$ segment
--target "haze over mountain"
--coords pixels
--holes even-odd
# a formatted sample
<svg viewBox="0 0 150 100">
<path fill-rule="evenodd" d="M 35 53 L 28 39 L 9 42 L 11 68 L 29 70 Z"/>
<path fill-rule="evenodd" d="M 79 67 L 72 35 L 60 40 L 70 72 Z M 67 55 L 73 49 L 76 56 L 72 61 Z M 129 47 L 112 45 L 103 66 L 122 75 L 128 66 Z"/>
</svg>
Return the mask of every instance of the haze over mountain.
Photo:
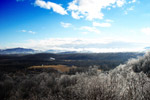
<svg viewBox="0 0 150 100">
<path fill-rule="evenodd" d="M 23 48 L 19 47 L 18 48 L 14 48 L 4 49 L 0 49 L 0 54 L 28 54 L 43 53 L 57 53 L 66 54 L 81 53 L 102 53 L 105 51 L 101 52 L 96 52 L 98 51 L 95 52 L 91 50 L 88 51 L 88 49 L 86 50 L 82 49 L 84 50 L 78 51 L 64 50 L 53 50 L 55 49 L 48 50 L 44 50 L 46 51 L 42 50 L 44 51 L 31 49 L 27 48 Z M 147 52 L 150 51 L 150 47 L 145 47 L 145 49 L 144 47 L 142 51 L 139 51 L 139 53 L 143 52 Z M 116 52 L 112 51 L 111 51 L 111 53 L 118 53 L 115 51 Z M 109 53 L 107 50 L 105 53 Z"/>
</svg>

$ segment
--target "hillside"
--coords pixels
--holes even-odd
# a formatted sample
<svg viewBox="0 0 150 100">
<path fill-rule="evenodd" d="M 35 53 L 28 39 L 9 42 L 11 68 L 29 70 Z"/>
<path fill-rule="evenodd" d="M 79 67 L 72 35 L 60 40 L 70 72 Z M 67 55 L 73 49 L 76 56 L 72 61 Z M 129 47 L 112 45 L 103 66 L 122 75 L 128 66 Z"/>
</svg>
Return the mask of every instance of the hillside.
<svg viewBox="0 0 150 100">
<path fill-rule="evenodd" d="M 150 98 L 150 81 L 149 74 L 150 53 L 148 53 L 142 57 L 139 57 L 135 59 L 130 59 L 124 64 L 122 64 L 113 69 L 109 71 L 98 71 L 98 69 L 96 66 L 88 68 L 89 69 L 84 72 L 79 72 L 72 74 L 71 75 L 65 72 L 63 73 L 52 69 L 40 70 L 23 71 L 19 71 L 15 73 L 2 74 L 0 77 L 0 99 L 3 100 L 23 100 L 21 99 L 28 100 L 43 100 L 41 99 L 48 100 L 149 100 Z M 34 66 L 32 67 L 36 68 L 39 66 Z M 56 69 L 56 66 L 52 66 L 55 67 Z"/>
</svg>

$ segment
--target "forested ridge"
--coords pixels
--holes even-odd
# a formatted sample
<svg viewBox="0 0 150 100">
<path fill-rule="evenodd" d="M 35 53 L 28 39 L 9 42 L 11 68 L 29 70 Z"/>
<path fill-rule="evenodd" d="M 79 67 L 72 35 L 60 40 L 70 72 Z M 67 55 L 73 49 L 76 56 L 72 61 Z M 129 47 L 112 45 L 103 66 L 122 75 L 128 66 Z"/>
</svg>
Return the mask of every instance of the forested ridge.
<svg viewBox="0 0 150 100">
<path fill-rule="evenodd" d="M 150 100 L 150 65 L 150 53 L 146 53 L 143 57 L 134 58 L 130 59 L 125 63 L 120 65 L 115 68 L 108 71 L 99 71 L 97 66 L 92 66 L 81 71 L 81 70 L 74 69 L 75 73 L 71 73 L 71 69 L 69 72 L 60 72 L 54 69 L 49 68 L 47 69 L 40 69 L 24 70 L 11 73 L 1 73 L 0 82 L 0 99 L 3 100 Z"/>
</svg>

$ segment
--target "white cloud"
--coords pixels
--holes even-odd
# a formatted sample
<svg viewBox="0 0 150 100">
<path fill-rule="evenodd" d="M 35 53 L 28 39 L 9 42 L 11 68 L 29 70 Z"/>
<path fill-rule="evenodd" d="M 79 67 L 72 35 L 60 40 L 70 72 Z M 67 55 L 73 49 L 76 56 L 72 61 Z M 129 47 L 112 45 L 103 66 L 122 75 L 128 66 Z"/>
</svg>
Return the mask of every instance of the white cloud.
<svg viewBox="0 0 150 100">
<path fill-rule="evenodd" d="M 95 33 L 99 34 L 100 32 L 100 30 L 96 29 L 98 28 L 86 26 L 82 26 L 81 28 L 80 26 L 80 30 L 85 30 L 83 31 L 87 30 L 86 31 Z"/>
<path fill-rule="evenodd" d="M 129 1 L 129 5 L 131 3 L 135 3 L 137 1 L 135 0 L 131 0 L 133 1 Z"/>
<path fill-rule="evenodd" d="M 21 30 L 21 32 L 26 32 L 26 30 Z"/>
<path fill-rule="evenodd" d="M 126 2 L 126 0 L 116 0 L 117 4 L 118 7 L 122 7 Z"/>
<path fill-rule="evenodd" d="M 147 28 L 143 28 L 142 27 L 141 32 L 147 35 L 150 35 L 150 27 L 145 27 Z"/>
<path fill-rule="evenodd" d="M 73 24 L 69 23 L 60 22 L 61 26 L 65 28 L 67 28 L 71 26 Z"/>
<path fill-rule="evenodd" d="M 79 12 L 76 12 L 72 11 L 72 13 L 71 13 L 73 18 L 75 19 L 79 19 L 84 17 L 83 16 L 79 16 Z"/>
<path fill-rule="evenodd" d="M 134 10 L 134 6 L 131 6 L 133 7 L 127 8 L 124 12 L 124 14 L 128 14 L 128 12 Z"/>
<path fill-rule="evenodd" d="M 134 6 L 131 7 L 126 10 L 130 11 L 134 10 Z"/>
<path fill-rule="evenodd" d="M 93 22 L 93 26 L 104 27 L 111 27 L 111 24 L 109 23 L 103 23 Z"/>
<path fill-rule="evenodd" d="M 20 31 L 25 33 L 26 32 L 31 34 L 35 34 L 36 32 L 29 30 L 30 31 L 26 30 L 22 30 Z"/>
<path fill-rule="evenodd" d="M 110 6 L 109 8 L 108 6 L 107 10 L 111 10 Z"/>
<path fill-rule="evenodd" d="M 137 1 L 136 0 L 132 0 L 133 3 Z"/>
<path fill-rule="evenodd" d="M 73 0 L 73 1 L 69 3 L 68 10 L 72 12 L 72 17 L 76 19 L 85 18 L 88 20 L 97 19 L 103 19 L 104 14 L 102 13 L 102 9 L 108 9 L 109 6 L 109 9 L 116 7 L 122 7 L 125 3 L 126 5 L 126 0 Z"/>
<path fill-rule="evenodd" d="M 68 13 L 67 12 L 61 5 L 51 2 L 50 1 L 46 2 L 42 0 L 36 0 L 35 3 L 36 6 L 40 6 L 42 8 L 49 9 L 53 9 L 54 12 L 64 15 Z"/>
<path fill-rule="evenodd" d="M 28 31 L 28 33 L 35 34 L 37 32 L 32 31 Z"/>
</svg>

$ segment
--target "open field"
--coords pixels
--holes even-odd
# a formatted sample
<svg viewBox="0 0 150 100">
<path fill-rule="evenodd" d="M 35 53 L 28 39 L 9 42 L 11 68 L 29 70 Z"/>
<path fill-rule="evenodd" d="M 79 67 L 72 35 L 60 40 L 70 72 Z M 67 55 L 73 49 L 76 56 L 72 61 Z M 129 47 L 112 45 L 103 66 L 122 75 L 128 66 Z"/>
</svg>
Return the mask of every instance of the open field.
<svg viewBox="0 0 150 100">
<path fill-rule="evenodd" d="M 74 66 L 70 67 L 65 65 L 43 65 L 41 66 L 32 66 L 28 68 L 31 69 L 39 69 L 43 68 L 41 69 L 45 68 L 43 69 L 48 68 L 52 68 L 58 71 L 64 72 L 68 72 L 70 69 L 77 68 Z"/>
</svg>

